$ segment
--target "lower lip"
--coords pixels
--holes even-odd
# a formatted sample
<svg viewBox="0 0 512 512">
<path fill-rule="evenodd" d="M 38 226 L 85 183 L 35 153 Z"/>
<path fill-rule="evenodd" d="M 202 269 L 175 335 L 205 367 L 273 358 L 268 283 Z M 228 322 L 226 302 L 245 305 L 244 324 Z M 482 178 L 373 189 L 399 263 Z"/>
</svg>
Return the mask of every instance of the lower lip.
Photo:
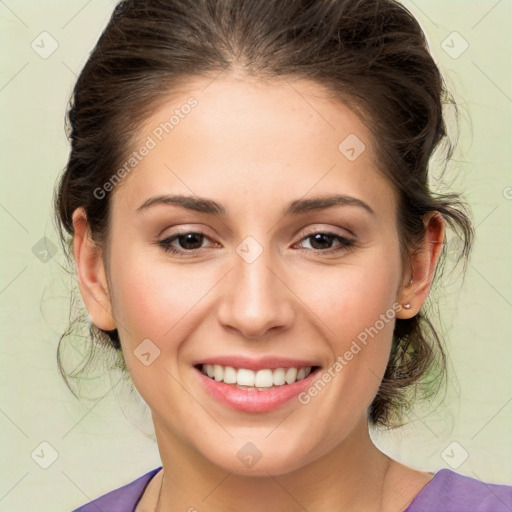
<svg viewBox="0 0 512 512">
<path fill-rule="evenodd" d="M 241 389 L 233 385 L 211 379 L 200 370 L 194 367 L 193 369 L 198 375 L 207 392 L 214 398 L 221 403 L 239 411 L 248 412 L 265 412 L 274 410 L 283 406 L 295 398 L 303 391 L 310 386 L 312 382 L 317 376 L 319 368 L 303 379 L 292 384 L 287 384 L 274 388 L 261 391 L 249 389 Z"/>
</svg>

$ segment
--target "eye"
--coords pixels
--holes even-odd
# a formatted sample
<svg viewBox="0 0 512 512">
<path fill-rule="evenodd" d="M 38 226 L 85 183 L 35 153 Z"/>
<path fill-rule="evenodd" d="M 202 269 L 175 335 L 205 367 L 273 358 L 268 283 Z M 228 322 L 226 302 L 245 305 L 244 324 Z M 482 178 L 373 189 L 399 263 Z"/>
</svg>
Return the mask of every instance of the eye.
<svg viewBox="0 0 512 512">
<path fill-rule="evenodd" d="M 311 239 L 310 245 L 312 250 L 316 252 L 329 253 L 345 251 L 355 246 L 355 240 L 330 232 L 314 232 L 308 234 L 300 240 L 302 242 Z M 337 241 L 338 245 L 333 248 L 331 247 L 332 243 Z"/>
<path fill-rule="evenodd" d="M 210 240 L 205 233 L 198 231 L 200 232 L 189 232 L 177 233 L 158 242 L 158 245 L 163 248 L 165 252 L 184 255 L 187 253 L 193 253 L 203 248 L 201 243 L 206 239 Z M 176 247 L 175 241 L 181 247 Z"/>
<path fill-rule="evenodd" d="M 210 239 L 204 232 L 199 231 L 189 232 L 176 233 L 156 243 L 166 252 L 173 254 L 185 256 L 192 255 L 204 248 L 203 242 Z M 302 248 L 301 250 L 308 251 L 312 251 L 316 253 L 336 253 L 348 250 L 355 246 L 355 240 L 330 232 L 312 232 L 303 237 L 299 244 L 311 239 L 310 248 Z M 333 242 L 338 242 L 338 244 L 332 247 Z"/>
</svg>

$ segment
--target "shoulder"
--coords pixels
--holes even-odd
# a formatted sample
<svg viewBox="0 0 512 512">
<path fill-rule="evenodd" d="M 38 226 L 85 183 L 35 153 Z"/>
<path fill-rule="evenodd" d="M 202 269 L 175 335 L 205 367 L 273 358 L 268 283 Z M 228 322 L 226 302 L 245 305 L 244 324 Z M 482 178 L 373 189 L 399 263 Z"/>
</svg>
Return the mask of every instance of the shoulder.
<svg viewBox="0 0 512 512">
<path fill-rule="evenodd" d="M 147 473 L 128 484 L 114 490 L 74 510 L 73 512 L 98 512 L 98 510 L 104 510 L 110 512 L 133 512 L 145 489 L 154 475 L 160 471 L 161 466 Z"/>
<path fill-rule="evenodd" d="M 512 508 L 512 486 L 483 482 L 477 479 L 457 473 L 447 468 L 443 468 L 437 472 L 431 480 L 412 501 L 410 505 L 404 512 L 437 512 L 441 509 L 445 512 L 510 512 Z"/>
</svg>

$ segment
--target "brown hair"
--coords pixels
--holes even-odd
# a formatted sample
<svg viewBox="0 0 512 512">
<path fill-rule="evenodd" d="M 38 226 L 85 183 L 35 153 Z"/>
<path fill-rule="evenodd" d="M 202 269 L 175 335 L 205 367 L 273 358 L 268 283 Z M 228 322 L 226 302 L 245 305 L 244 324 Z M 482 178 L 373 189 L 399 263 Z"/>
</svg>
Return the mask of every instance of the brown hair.
<svg viewBox="0 0 512 512">
<path fill-rule="evenodd" d="M 398 229 L 404 262 L 408 262 L 409 251 L 417 247 L 424 234 L 424 214 L 438 211 L 461 240 L 459 257 L 466 265 L 474 231 L 460 195 L 433 193 L 428 184 L 429 161 L 437 147 L 445 150 L 445 166 L 454 151 L 446 133 L 443 106 L 455 105 L 431 56 L 421 27 L 406 7 L 393 0 L 127 0 L 119 3 L 77 80 L 70 103 L 68 118 L 71 149 L 69 160 L 55 192 L 56 219 L 63 244 L 69 250 L 73 233 L 72 214 L 77 207 L 84 207 L 92 234 L 99 247 L 104 246 L 108 232 L 110 193 L 98 200 L 93 191 L 107 182 L 132 149 L 138 129 L 154 108 L 171 93 L 174 87 L 194 77 L 213 77 L 224 71 L 242 70 L 245 75 L 261 79 L 286 78 L 311 80 L 326 87 L 335 97 L 357 111 L 373 134 L 381 167 L 398 194 Z M 446 374 L 446 357 L 439 337 L 424 308 L 413 319 L 396 319 L 391 354 L 382 383 L 368 411 L 369 424 L 392 427 L 399 426 L 403 412 L 412 404 L 411 391 L 424 397 L 435 395 Z M 121 354 L 117 331 L 105 332 L 90 325 L 91 338 Z M 72 332 L 69 328 L 58 344 L 58 362 L 61 373 L 67 379 L 61 358 L 62 340 Z M 441 263 L 435 273 L 438 279 L 446 251 L 444 246 Z M 73 376 L 78 376 L 87 365 L 88 359 Z"/>
</svg>

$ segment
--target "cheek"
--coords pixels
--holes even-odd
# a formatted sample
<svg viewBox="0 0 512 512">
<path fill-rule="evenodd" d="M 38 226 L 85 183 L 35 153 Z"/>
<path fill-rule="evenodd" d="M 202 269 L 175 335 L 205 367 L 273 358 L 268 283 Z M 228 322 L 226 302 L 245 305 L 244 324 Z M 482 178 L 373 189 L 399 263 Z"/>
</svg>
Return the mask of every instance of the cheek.
<svg viewBox="0 0 512 512">
<path fill-rule="evenodd" d="M 150 262 L 150 258 L 142 251 L 130 254 L 125 253 L 120 257 L 112 256 L 112 278 L 115 283 L 114 312 L 126 333 L 125 337 L 130 344 L 137 343 L 146 338 L 152 339 L 157 343 L 165 337 L 189 313 L 212 285 L 205 274 L 198 271 L 199 267 L 171 265 L 159 260 Z"/>
<path fill-rule="evenodd" d="M 353 401 L 353 408 L 357 409 L 358 404 L 371 401 L 380 383 L 389 359 L 397 305 L 395 292 L 401 272 L 401 264 L 397 246 L 390 243 L 387 247 L 382 246 L 369 252 L 363 261 L 356 265 L 341 267 L 338 272 L 331 272 L 330 279 L 325 280 L 321 292 L 317 286 L 317 293 L 310 296 L 312 307 L 329 328 L 324 331 L 328 337 L 333 361 L 337 361 L 343 366 L 337 365 L 333 372 L 336 376 L 334 388 L 343 389 L 344 403 Z"/>
<path fill-rule="evenodd" d="M 379 264 L 379 260 L 384 254 L 379 257 L 369 258 L 367 264 L 355 265 L 342 267 L 338 270 L 330 269 L 325 275 L 325 279 L 317 281 L 313 289 L 313 280 L 309 281 L 309 291 L 304 290 L 308 295 L 311 306 L 336 334 L 341 339 L 353 338 L 365 328 L 373 325 L 380 315 L 392 307 L 396 299 L 395 291 L 400 274 L 399 264 L 390 256 L 386 265 Z"/>
</svg>

